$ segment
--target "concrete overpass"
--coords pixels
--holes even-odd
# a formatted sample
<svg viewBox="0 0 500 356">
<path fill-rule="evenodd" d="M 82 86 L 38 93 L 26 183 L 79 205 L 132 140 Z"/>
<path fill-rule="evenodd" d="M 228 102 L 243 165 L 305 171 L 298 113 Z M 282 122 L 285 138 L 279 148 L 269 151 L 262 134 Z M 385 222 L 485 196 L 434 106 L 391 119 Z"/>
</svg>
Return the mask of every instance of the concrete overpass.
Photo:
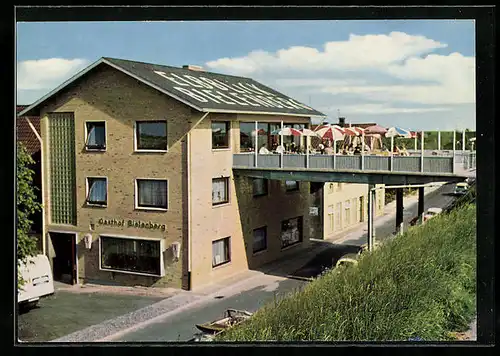
<svg viewBox="0 0 500 356">
<path fill-rule="evenodd" d="M 460 182 L 466 178 L 468 169 L 475 167 L 475 153 L 466 152 L 460 155 L 412 156 L 372 156 L 360 155 L 356 156 L 344 155 L 307 155 L 293 154 L 287 155 L 243 153 L 233 155 L 233 171 L 236 175 L 275 180 L 289 180 L 319 182 L 334 182 L 395 185 L 424 184 L 435 182 Z"/>
<path fill-rule="evenodd" d="M 419 155 L 405 156 L 386 156 L 360 155 L 356 156 L 342 155 L 314 155 L 292 154 L 288 155 L 247 153 L 233 154 L 233 171 L 235 175 L 274 180 L 287 180 L 317 182 L 335 182 L 368 184 L 368 247 L 372 248 L 374 240 L 374 231 L 373 224 L 374 212 L 375 184 L 384 184 L 396 189 L 396 231 L 401 231 L 403 219 L 403 188 L 409 186 L 418 187 L 419 193 L 418 215 L 422 218 L 424 213 L 424 185 L 435 182 L 463 182 L 467 177 L 475 176 L 476 153 L 467 151 L 455 152 L 451 155 L 446 152 L 439 152 L 433 151 L 430 156 L 428 152 Z"/>
</svg>

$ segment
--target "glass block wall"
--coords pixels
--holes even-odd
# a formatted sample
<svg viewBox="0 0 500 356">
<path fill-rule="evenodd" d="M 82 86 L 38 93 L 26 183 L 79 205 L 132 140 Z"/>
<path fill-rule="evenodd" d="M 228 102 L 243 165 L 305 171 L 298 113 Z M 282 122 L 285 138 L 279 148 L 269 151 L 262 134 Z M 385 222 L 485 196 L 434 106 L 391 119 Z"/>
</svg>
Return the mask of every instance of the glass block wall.
<svg viewBox="0 0 500 356">
<path fill-rule="evenodd" d="M 51 223 L 56 224 L 61 224 L 76 225 L 76 188 L 75 165 L 75 141 L 74 118 L 73 113 L 51 113 L 49 116 L 49 151 L 50 173 L 50 201 Z"/>
</svg>

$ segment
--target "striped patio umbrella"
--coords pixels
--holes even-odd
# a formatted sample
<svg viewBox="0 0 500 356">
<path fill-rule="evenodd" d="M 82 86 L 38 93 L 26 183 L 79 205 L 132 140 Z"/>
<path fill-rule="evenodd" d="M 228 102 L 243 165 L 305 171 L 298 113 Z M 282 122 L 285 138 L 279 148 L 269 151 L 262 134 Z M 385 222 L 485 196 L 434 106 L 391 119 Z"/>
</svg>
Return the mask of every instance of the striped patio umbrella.
<svg viewBox="0 0 500 356">
<path fill-rule="evenodd" d="M 365 136 L 366 135 L 375 134 L 386 134 L 387 130 L 387 129 L 379 125 L 371 125 L 373 126 L 366 127 L 364 131 Z"/>
<path fill-rule="evenodd" d="M 300 130 L 304 136 L 320 137 L 315 131 L 305 128 L 301 129 Z"/>
<path fill-rule="evenodd" d="M 279 129 L 272 131 L 271 134 L 275 135 L 294 136 L 301 136 L 303 135 L 301 131 L 298 129 L 287 127 L 286 126 L 283 130 Z"/>
<path fill-rule="evenodd" d="M 318 129 L 318 127 L 314 132 L 320 137 L 324 139 L 327 138 L 331 140 L 340 140 L 344 138 L 344 129 L 339 126 L 335 125 L 321 125 L 323 126 Z"/>
<path fill-rule="evenodd" d="M 385 137 L 397 137 L 412 138 L 411 132 L 408 130 L 398 127 L 390 127 L 385 134 Z"/>
<path fill-rule="evenodd" d="M 364 130 L 363 128 L 357 127 L 345 127 L 344 130 L 345 135 L 352 136 L 359 136 L 363 134 Z"/>
</svg>

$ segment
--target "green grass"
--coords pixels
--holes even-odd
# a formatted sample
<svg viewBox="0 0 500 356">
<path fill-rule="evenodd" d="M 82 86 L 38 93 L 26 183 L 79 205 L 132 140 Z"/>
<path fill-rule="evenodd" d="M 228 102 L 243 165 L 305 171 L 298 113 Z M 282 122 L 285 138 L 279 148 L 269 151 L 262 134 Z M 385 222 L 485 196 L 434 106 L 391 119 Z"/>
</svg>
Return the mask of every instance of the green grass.
<svg viewBox="0 0 500 356">
<path fill-rule="evenodd" d="M 296 341 L 305 340 L 328 341 L 404 341 L 411 337 L 419 336 L 425 340 L 439 341 L 451 339 L 450 332 L 466 330 L 475 313 L 476 276 L 476 214 L 475 205 L 467 204 L 447 214 L 443 214 L 428 221 L 425 225 L 411 228 L 403 235 L 387 242 L 379 249 L 362 257 L 358 266 L 336 269 L 310 283 L 301 291 L 264 307 L 249 320 L 237 327 L 228 330 L 219 336 L 218 341 Z"/>
<path fill-rule="evenodd" d="M 67 335 L 71 333 L 150 305 L 165 298 L 95 293 L 75 293 L 63 291 L 57 291 L 54 295 L 43 298 L 39 301 L 39 307 L 31 310 L 18 316 L 18 336 L 20 340 L 27 342 L 49 341 Z"/>
</svg>

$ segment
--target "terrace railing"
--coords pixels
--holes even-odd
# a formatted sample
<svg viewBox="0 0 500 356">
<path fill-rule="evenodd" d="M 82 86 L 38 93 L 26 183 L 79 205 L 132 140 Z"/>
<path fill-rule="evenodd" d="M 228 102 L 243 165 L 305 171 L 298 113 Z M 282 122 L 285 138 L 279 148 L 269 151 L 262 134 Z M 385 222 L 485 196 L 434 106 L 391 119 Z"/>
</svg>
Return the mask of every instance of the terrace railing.
<svg viewBox="0 0 500 356">
<path fill-rule="evenodd" d="M 286 169 L 309 169 L 334 170 L 343 171 L 347 170 L 372 171 L 401 172 L 442 173 L 455 173 L 459 164 L 463 164 L 463 169 L 469 169 L 475 167 L 475 152 L 459 157 L 455 156 L 455 163 L 452 156 L 424 155 L 423 160 L 421 156 L 385 156 L 367 155 L 363 156 L 359 155 L 325 155 L 311 154 L 308 158 L 303 154 L 286 154 L 282 156 L 278 154 L 266 154 L 242 153 L 233 155 L 233 168 L 263 168 Z"/>
</svg>

